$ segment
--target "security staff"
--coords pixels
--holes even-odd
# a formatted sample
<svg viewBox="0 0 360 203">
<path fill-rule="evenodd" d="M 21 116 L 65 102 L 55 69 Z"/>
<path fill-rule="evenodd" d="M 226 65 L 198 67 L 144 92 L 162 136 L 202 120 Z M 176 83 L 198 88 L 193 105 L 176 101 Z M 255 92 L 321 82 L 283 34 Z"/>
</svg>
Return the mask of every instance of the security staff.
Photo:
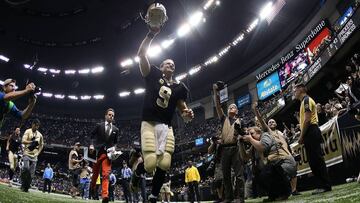
<svg viewBox="0 0 360 203">
<path fill-rule="evenodd" d="M 327 169 L 324 159 L 322 155 L 321 143 L 323 142 L 321 132 L 318 126 L 318 120 L 316 104 L 312 98 L 307 95 L 307 90 L 304 84 L 299 84 L 295 85 L 294 92 L 294 98 L 301 101 L 300 112 L 299 111 L 300 120 L 300 124 L 301 134 L 299 140 L 299 144 L 305 144 L 306 153 L 309 163 L 311 169 L 318 182 L 317 189 L 312 193 L 313 195 L 323 193 L 331 190 L 331 186 Z"/>
</svg>

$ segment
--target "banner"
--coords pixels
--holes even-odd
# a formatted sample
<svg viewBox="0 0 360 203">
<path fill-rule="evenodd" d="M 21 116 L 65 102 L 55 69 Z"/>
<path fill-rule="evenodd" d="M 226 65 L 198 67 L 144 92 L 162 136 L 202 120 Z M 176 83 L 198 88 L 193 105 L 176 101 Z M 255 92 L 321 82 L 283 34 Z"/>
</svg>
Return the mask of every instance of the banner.
<svg viewBox="0 0 360 203">
<path fill-rule="evenodd" d="M 334 117 L 326 123 L 321 126 L 320 128 L 324 143 L 322 146 L 322 149 L 327 167 L 343 162 L 342 154 L 342 150 L 338 128 L 337 117 Z M 297 171 L 299 176 L 310 173 L 311 171 L 310 167 L 308 163 L 308 158 L 306 155 L 306 150 L 304 146 L 294 142 L 291 146 L 293 152 L 301 155 L 301 159 L 298 163 L 298 169 Z"/>
<path fill-rule="evenodd" d="M 245 94 L 247 95 L 242 96 L 237 99 L 237 107 L 240 108 L 244 106 L 244 105 L 251 104 L 251 100 L 250 93 Z"/>
<path fill-rule="evenodd" d="M 347 113 L 340 117 L 339 116 L 338 122 L 340 134 L 341 144 L 343 153 L 343 157 L 345 166 L 349 173 L 350 174 L 357 174 L 360 168 L 359 162 L 360 164 L 360 122 L 356 120 L 355 121 L 354 115 L 349 114 L 351 113 Z M 359 108 L 360 104 L 356 107 Z"/>
</svg>

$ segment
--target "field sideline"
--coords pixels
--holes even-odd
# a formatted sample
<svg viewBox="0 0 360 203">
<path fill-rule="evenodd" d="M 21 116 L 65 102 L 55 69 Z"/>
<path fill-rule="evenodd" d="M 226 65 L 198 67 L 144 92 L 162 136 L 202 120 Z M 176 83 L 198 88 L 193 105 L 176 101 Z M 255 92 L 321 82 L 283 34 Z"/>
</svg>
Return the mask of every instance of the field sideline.
<svg viewBox="0 0 360 203">
<path fill-rule="evenodd" d="M 64 195 L 43 193 L 39 191 L 32 190 L 28 193 L 21 192 L 18 188 L 14 187 L 11 188 L 4 184 L 0 184 L 0 203 L 52 203 L 59 202 L 63 203 L 78 202 L 102 202 L 100 201 L 87 201 L 79 199 L 72 199 L 70 196 Z M 355 183 L 344 184 L 333 187 L 333 191 L 320 195 L 312 196 L 310 191 L 302 192 L 302 195 L 294 197 L 290 197 L 290 199 L 283 202 L 292 203 L 301 203 L 306 202 L 310 203 L 323 202 L 334 202 L 339 203 L 360 202 L 360 184 L 355 182 Z M 253 199 L 245 201 L 247 202 L 255 203 L 262 202 L 262 199 Z M 121 201 L 115 201 L 118 202 L 123 202 Z"/>
</svg>

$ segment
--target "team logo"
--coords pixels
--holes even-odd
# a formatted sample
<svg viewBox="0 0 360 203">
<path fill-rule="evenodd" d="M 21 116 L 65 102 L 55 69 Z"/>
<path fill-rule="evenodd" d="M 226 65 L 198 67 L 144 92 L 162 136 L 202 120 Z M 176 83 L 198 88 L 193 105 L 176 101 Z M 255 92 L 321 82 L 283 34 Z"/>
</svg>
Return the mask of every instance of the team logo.
<svg viewBox="0 0 360 203">
<path fill-rule="evenodd" d="M 160 79 L 159 82 L 162 86 L 164 84 L 164 80 L 162 79 Z"/>
</svg>

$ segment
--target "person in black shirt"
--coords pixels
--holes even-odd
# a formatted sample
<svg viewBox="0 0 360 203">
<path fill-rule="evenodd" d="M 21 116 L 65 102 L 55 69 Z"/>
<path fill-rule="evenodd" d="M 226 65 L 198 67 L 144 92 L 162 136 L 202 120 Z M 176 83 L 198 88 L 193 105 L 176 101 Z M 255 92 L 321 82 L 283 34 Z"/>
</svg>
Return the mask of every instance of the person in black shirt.
<svg viewBox="0 0 360 203">
<path fill-rule="evenodd" d="M 21 145 L 20 130 L 20 128 L 16 128 L 13 134 L 11 134 L 7 142 L 6 149 L 6 150 L 8 153 L 8 157 L 10 165 L 9 170 L 9 185 L 11 188 L 11 181 L 13 178 L 14 173 L 16 169 L 18 158 L 18 152 Z"/>
<path fill-rule="evenodd" d="M 159 193 L 165 177 L 166 171 L 169 170 L 171 163 L 171 156 L 174 151 L 175 141 L 173 131 L 171 125 L 171 120 L 175 112 L 176 108 L 178 108 L 185 121 L 190 121 L 194 116 L 193 111 L 187 107 L 186 102 L 188 91 L 184 84 L 173 79 L 173 74 L 175 70 L 175 65 L 173 60 L 167 59 L 162 62 L 159 68 L 150 65 L 149 61 L 146 55 L 149 47 L 154 37 L 160 32 L 160 28 L 150 28 L 150 30 L 141 44 L 138 52 L 140 71 L 145 81 L 146 89 L 143 108 L 141 128 L 141 142 L 142 154 L 144 162 L 139 164 L 133 174 L 131 184 L 133 188 L 137 188 L 139 184 L 140 176 L 146 172 L 152 173 L 156 169 L 153 181 L 152 191 L 148 201 L 155 202 Z"/>
</svg>

